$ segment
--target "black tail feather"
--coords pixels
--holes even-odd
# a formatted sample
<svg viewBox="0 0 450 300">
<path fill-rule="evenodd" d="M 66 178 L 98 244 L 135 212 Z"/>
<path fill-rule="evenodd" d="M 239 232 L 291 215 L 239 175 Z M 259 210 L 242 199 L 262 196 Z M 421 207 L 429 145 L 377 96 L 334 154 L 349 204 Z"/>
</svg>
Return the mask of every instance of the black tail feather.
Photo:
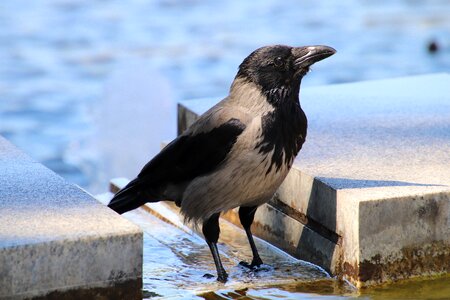
<svg viewBox="0 0 450 300">
<path fill-rule="evenodd" d="M 142 187 L 140 179 L 136 178 L 130 182 L 113 197 L 108 205 L 112 209 L 118 213 L 121 214 L 139 207 L 144 204 L 150 200 L 146 197 Z"/>
</svg>

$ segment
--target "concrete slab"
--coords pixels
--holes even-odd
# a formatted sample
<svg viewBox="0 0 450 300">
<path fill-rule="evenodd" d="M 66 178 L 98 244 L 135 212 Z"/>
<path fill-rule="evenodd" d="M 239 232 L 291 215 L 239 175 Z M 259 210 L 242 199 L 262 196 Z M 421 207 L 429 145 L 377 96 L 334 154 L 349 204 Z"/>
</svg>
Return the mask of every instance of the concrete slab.
<svg viewBox="0 0 450 300">
<path fill-rule="evenodd" d="M 298 257 L 317 263 L 334 274 L 347 278 L 358 286 L 364 286 L 417 276 L 450 273 L 450 74 L 434 74 L 429 75 L 301 89 L 301 104 L 308 117 L 309 127 L 307 140 L 290 173 L 270 204 L 257 212 L 255 230 L 261 235 Z M 179 107 L 179 131 L 183 130 L 200 114 L 215 103 L 219 98 L 180 102 Z M 296 225 L 287 227 L 286 221 Z"/>
<path fill-rule="evenodd" d="M 18 299 L 40 297 L 60 298 L 73 297 L 85 298 L 94 295 L 109 297 L 118 295 L 132 299 L 141 298 L 142 274 L 142 232 L 138 227 L 105 207 L 79 188 L 69 183 L 20 151 L 0 136 L 0 168 L 2 173 L 0 179 L 0 299 Z"/>
</svg>

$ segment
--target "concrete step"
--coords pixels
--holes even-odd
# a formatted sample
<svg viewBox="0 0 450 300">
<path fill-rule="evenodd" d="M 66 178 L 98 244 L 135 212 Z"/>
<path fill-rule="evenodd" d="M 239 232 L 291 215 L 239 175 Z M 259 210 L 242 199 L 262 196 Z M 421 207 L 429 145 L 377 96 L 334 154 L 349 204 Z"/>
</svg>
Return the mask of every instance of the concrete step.
<svg viewBox="0 0 450 300">
<path fill-rule="evenodd" d="M 144 257 L 143 280 L 144 295 L 148 294 L 165 298 L 189 298 L 196 295 L 220 294 L 224 290 L 232 291 L 273 287 L 283 288 L 294 285 L 298 288 L 302 285 L 310 285 L 316 282 L 332 287 L 339 286 L 333 289 L 335 293 L 347 293 L 353 291 L 352 286 L 335 282 L 324 270 L 319 267 L 297 259 L 280 250 L 263 240 L 256 238 L 255 242 L 266 265 L 258 273 L 239 266 L 240 261 L 251 261 L 251 252 L 245 232 L 240 228 L 225 220 L 220 220 L 221 232 L 219 243 L 219 250 L 224 266 L 229 274 L 229 280 L 226 284 L 218 283 L 215 278 L 216 272 L 209 248 L 201 235 L 185 225 L 180 218 L 177 207 L 165 202 L 158 203 L 148 203 L 140 208 L 122 215 L 142 228 L 144 232 Z M 112 192 L 125 186 L 128 179 L 113 179 L 111 183 Z M 100 202 L 107 204 L 112 197 L 112 193 L 105 193 L 96 197 Z M 202 276 L 207 273 L 213 274 L 214 278 L 207 279 Z"/>
<path fill-rule="evenodd" d="M 309 120 L 308 136 L 305 144 L 288 176 L 271 202 L 258 209 L 255 219 L 254 232 L 261 237 L 297 257 L 318 264 L 333 274 L 349 280 L 359 287 L 425 275 L 448 274 L 450 270 L 450 74 L 435 74 L 429 75 L 319 87 L 301 89 L 301 104 Z M 179 104 L 178 128 L 180 133 L 201 114 L 216 103 L 221 98 L 183 101 Z M 237 220 L 235 211 L 224 216 L 233 222 Z"/>
<path fill-rule="evenodd" d="M 0 138 L 0 299 L 23 299 L 27 298 L 64 299 L 91 299 L 95 297 L 131 299 L 140 299 L 142 282 L 142 232 L 139 227 L 121 217 L 101 204 L 88 194 L 30 158 L 1 137 Z"/>
</svg>

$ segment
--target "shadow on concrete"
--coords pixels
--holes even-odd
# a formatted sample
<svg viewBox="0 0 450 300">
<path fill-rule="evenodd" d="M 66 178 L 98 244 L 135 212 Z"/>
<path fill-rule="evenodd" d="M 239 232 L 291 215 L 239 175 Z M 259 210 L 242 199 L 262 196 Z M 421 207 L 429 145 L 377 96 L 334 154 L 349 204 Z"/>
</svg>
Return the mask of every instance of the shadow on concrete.
<svg viewBox="0 0 450 300">
<path fill-rule="evenodd" d="M 339 242 L 339 237 L 336 233 L 336 190 L 330 187 L 324 182 L 323 178 L 315 178 L 313 184 L 309 198 L 306 215 L 307 222 L 304 229 L 301 234 L 297 247 L 297 254 L 299 258 L 311 262 L 320 266 L 328 272 L 332 273 L 331 268 L 333 254 L 336 246 Z"/>
</svg>

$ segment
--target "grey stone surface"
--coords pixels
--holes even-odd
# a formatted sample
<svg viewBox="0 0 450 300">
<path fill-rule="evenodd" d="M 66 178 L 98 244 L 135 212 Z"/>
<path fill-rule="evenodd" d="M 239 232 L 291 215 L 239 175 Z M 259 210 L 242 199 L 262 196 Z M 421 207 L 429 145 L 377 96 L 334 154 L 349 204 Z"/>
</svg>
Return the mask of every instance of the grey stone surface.
<svg viewBox="0 0 450 300">
<path fill-rule="evenodd" d="M 449 186 L 450 182 L 450 74 L 433 75 L 365 82 L 306 89 L 302 95 L 302 104 L 309 118 L 309 130 L 308 139 L 298 160 L 299 166 L 303 171 L 319 177 L 335 189 L 404 186 L 439 185 Z"/>
<path fill-rule="evenodd" d="M 112 286 L 129 281 L 140 281 L 142 274 L 142 232 L 137 226 L 124 219 L 98 202 L 85 192 L 71 184 L 27 156 L 0 136 L 0 168 L 2 173 L 0 179 L 0 298 L 19 298 L 43 295 L 53 291 L 62 291 L 81 288 L 85 289 Z"/>
<path fill-rule="evenodd" d="M 450 74 L 435 74 L 420 76 L 301 89 L 301 105 L 308 116 L 309 126 L 306 142 L 291 171 L 277 193 L 281 206 L 272 201 L 271 206 L 281 210 L 318 234 L 333 242 L 335 247 L 328 247 L 313 235 L 303 234 L 301 228 L 289 227 L 289 236 L 298 239 L 297 243 L 304 253 L 296 251 L 292 253 L 321 265 L 334 274 L 342 275 L 360 286 L 423 275 L 449 273 L 450 254 Z M 192 115 L 200 114 L 215 103 L 210 99 L 181 102 L 179 120 L 193 120 Z M 255 219 L 263 225 L 269 215 L 263 212 Z M 275 217 L 272 228 L 284 223 L 284 217 Z M 267 239 L 276 241 L 277 236 L 266 233 Z M 181 129 L 189 124 L 180 124 Z M 292 243 L 287 236 L 285 242 Z"/>
</svg>

